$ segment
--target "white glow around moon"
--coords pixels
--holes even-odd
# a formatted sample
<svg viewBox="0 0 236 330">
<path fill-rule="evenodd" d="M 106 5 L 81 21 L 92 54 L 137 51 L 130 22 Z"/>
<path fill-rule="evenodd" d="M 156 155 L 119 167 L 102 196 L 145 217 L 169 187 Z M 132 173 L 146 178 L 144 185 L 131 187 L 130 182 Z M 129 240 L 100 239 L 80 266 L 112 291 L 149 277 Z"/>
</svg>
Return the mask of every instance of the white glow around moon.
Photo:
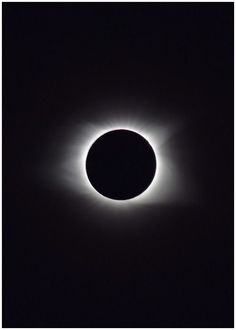
<svg viewBox="0 0 236 330">
<path fill-rule="evenodd" d="M 58 185 L 65 191 L 71 191 L 74 197 L 74 200 L 79 199 L 89 211 L 104 210 L 104 212 L 122 210 L 135 212 L 139 209 L 149 205 L 161 205 L 179 201 L 184 199 L 185 203 L 189 195 L 181 173 L 175 165 L 174 159 L 169 157 L 170 153 L 166 152 L 166 144 L 176 131 L 176 125 L 168 126 L 155 122 L 154 119 L 123 112 L 119 117 L 112 113 L 100 115 L 98 119 L 88 115 L 88 120 L 80 123 L 74 122 L 70 123 L 59 132 L 60 140 L 56 137 L 56 148 L 58 152 L 57 164 L 50 175 L 55 178 L 54 182 Z M 153 148 L 156 158 L 156 171 L 153 180 L 147 189 L 141 194 L 129 200 L 114 200 L 106 197 L 97 192 L 91 184 L 87 176 L 86 167 L 86 158 L 91 145 L 102 135 L 108 132 L 117 129 L 126 129 L 136 132 L 145 138 Z"/>
</svg>

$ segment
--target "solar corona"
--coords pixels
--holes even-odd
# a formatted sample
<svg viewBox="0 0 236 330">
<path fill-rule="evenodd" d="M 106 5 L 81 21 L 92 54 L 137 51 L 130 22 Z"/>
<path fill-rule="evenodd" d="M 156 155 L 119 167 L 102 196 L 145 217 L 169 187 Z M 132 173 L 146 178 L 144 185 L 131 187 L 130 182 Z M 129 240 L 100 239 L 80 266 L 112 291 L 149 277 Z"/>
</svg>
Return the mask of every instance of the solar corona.
<svg viewBox="0 0 236 330">
<path fill-rule="evenodd" d="M 136 114 L 131 110 L 126 113 L 123 111 L 118 117 L 118 110 L 111 114 L 107 110 L 100 114 L 100 118 L 88 116 L 86 120 L 68 125 L 68 130 L 63 129 L 64 139 L 63 144 L 56 144 L 60 151 L 60 157 L 58 165 L 52 174 L 63 189 L 73 192 L 73 198 L 83 201 L 85 209 L 90 213 L 100 212 L 113 215 L 119 210 L 127 214 L 131 211 L 135 213 L 139 210 L 146 210 L 149 206 L 160 205 L 172 201 L 181 202 L 181 198 L 187 200 L 186 188 L 183 184 L 179 185 L 180 172 L 176 169 L 174 161 L 166 153 L 166 143 L 175 134 L 176 126 L 167 126 L 152 119 L 147 116 Z"/>
</svg>

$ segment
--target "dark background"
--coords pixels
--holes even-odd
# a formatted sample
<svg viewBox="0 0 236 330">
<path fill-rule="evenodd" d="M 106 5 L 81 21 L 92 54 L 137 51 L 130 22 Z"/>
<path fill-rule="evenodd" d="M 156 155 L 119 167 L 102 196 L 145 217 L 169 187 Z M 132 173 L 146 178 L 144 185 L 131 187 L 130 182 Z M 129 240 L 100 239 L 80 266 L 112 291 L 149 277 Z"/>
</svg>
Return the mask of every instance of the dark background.
<svg viewBox="0 0 236 330">
<path fill-rule="evenodd" d="M 48 3 L 3 3 L 3 327 L 233 327 L 233 3 L 227 3 Z M 101 100 L 128 101 L 133 98 L 148 101 L 152 106 L 151 117 L 164 116 L 187 119 L 188 126 L 170 142 L 175 156 L 179 158 L 198 185 L 199 199 L 195 204 L 178 206 L 172 202 L 167 206 L 153 205 L 136 217 L 145 219 L 146 224 L 142 230 L 115 233 L 112 229 L 104 231 L 95 223 L 103 215 L 96 211 L 94 226 L 86 224 L 92 214 L 86 212 L 86 207 L 78 197 L 76 204 L 77 214 L 70 210 L 69 193 L 48 188 L 39 182 L 40 165 L 46 156 L 50 139 L 57 134 L 57 126 L 74 116 L 72 104 L 80 105 L 80 112 L 76 114 L 78 120 L 86 118 L 86 107 Z M 156 104 L 163 104 L 166 113 L 158 113 Z M 72 226 L 77 221 L 77 230 Z"/>
</svg>

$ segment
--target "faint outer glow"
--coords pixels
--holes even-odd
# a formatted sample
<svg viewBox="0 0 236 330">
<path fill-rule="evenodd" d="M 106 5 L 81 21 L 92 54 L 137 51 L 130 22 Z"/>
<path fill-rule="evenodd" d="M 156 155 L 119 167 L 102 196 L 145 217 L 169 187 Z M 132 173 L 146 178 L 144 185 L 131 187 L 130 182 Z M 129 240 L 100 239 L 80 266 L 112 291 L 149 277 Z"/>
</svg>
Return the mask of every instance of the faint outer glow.
<svg viewBox="0 0 236 330">
<path fill-rule="evenodd" d="M 172 152 L 169 142 L 178 129 L 178 125 L 174 124 L 165 125 L 157 122 L 152 118 L 142 115 L 138 111 L 134 112 L 114 111 L 108 112 L 103 112 L 99 111 L 99 117 L 93 116 L 92 120 L 88 114 L 87 121 L 77 122 L 76 119 L 61 128 L 54 140 L 52 148 L 53 152 L 57 152 L 58 156 L 55 165 L 50 171 L 47 168 L 47 178 L 53 179 L 53 186 L 57 189 L 74 193 L 70 196 L 72 203 L 72 207 L 76 209 L 76 202 L 84 203 L 85 210 L 94 214 L 98 211 L 113 217 L 124 211 L 129 215 L 132 210 L 135 214 L 145 206 L 160 205 L 182 202 L 185 204 L 189 200 L 191 193 L 188 188 L 189 182 L 183 168 L 181 172 L 173 158 L 171 158 Z M 92 144 L 102 135 L 108 132 L 117 129 L 126 129 L 136 132 L 145 138 L 153 148 L 156 158 L 156 171 L 153 180 L 147 189 L 141 194 L 129 200 L 113 200 L 102 195 L 93 188 L 87 176 L 86 167 L 86 160 L 88 152 Z"/>
<path fill-rule="evenodd" d="M 142 201 L 148 200 L 153 192 L 153 186 L 157 185 L 158 167 L 158 159 L 157 146 L 151 134 L 146 132 L 141 131 L 136 127 L 132 127 L 129 125 L 122 124 L 124 125 L 114 125 L 101 129 L 96 129 L 91 135 L 88 139 L 87 143 L 81 148 L 81 152 L 78 158 L 78 170 L 82 173 L 83 185 L 85 188 L 89 189 L 94 198 L 103 200 L 105 199 L 107 203 L 113 203 L 123 205 L 125 204 L 138 203 Z M 141 194 L 133 198 L 126 200 L 116 200 L 108 198 L 97 192 L 91 184 L 88 178 L 86 170 L 86 160 L 88 152 L 94 142 L 102 135 L 108 132 L 114 130 L 118 129 L 124 129 L 132 131 L 137 133 L 144 137 L 153 149 L 155 154 L 156 160 L 156 169 L 154 177 L 151 183 L 145 191 Z"/>
</svg>

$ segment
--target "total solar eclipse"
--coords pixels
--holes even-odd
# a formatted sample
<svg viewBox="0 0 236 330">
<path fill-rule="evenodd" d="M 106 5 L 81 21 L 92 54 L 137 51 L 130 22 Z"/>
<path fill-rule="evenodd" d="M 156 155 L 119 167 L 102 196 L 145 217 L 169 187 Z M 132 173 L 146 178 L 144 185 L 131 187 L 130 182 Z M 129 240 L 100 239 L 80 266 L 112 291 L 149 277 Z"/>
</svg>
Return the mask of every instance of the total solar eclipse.
<svg viewBox="0 0 236 330">
<path fill-rule="evenodd" d="M 108 198 L 116 200 L 124 200 L 131 199 L 143 193 L 151 183 L 154 177 L 156 170 L 156 158 L 152 147 L 146 139 L 136 132 L 124 129 L 117 129 L 106 133 L 101 136 L 93 143 L 88 152 L 86 160 L 86 170 L 88 178 L 91 184 L 97 192 Z"/>
</svg>

